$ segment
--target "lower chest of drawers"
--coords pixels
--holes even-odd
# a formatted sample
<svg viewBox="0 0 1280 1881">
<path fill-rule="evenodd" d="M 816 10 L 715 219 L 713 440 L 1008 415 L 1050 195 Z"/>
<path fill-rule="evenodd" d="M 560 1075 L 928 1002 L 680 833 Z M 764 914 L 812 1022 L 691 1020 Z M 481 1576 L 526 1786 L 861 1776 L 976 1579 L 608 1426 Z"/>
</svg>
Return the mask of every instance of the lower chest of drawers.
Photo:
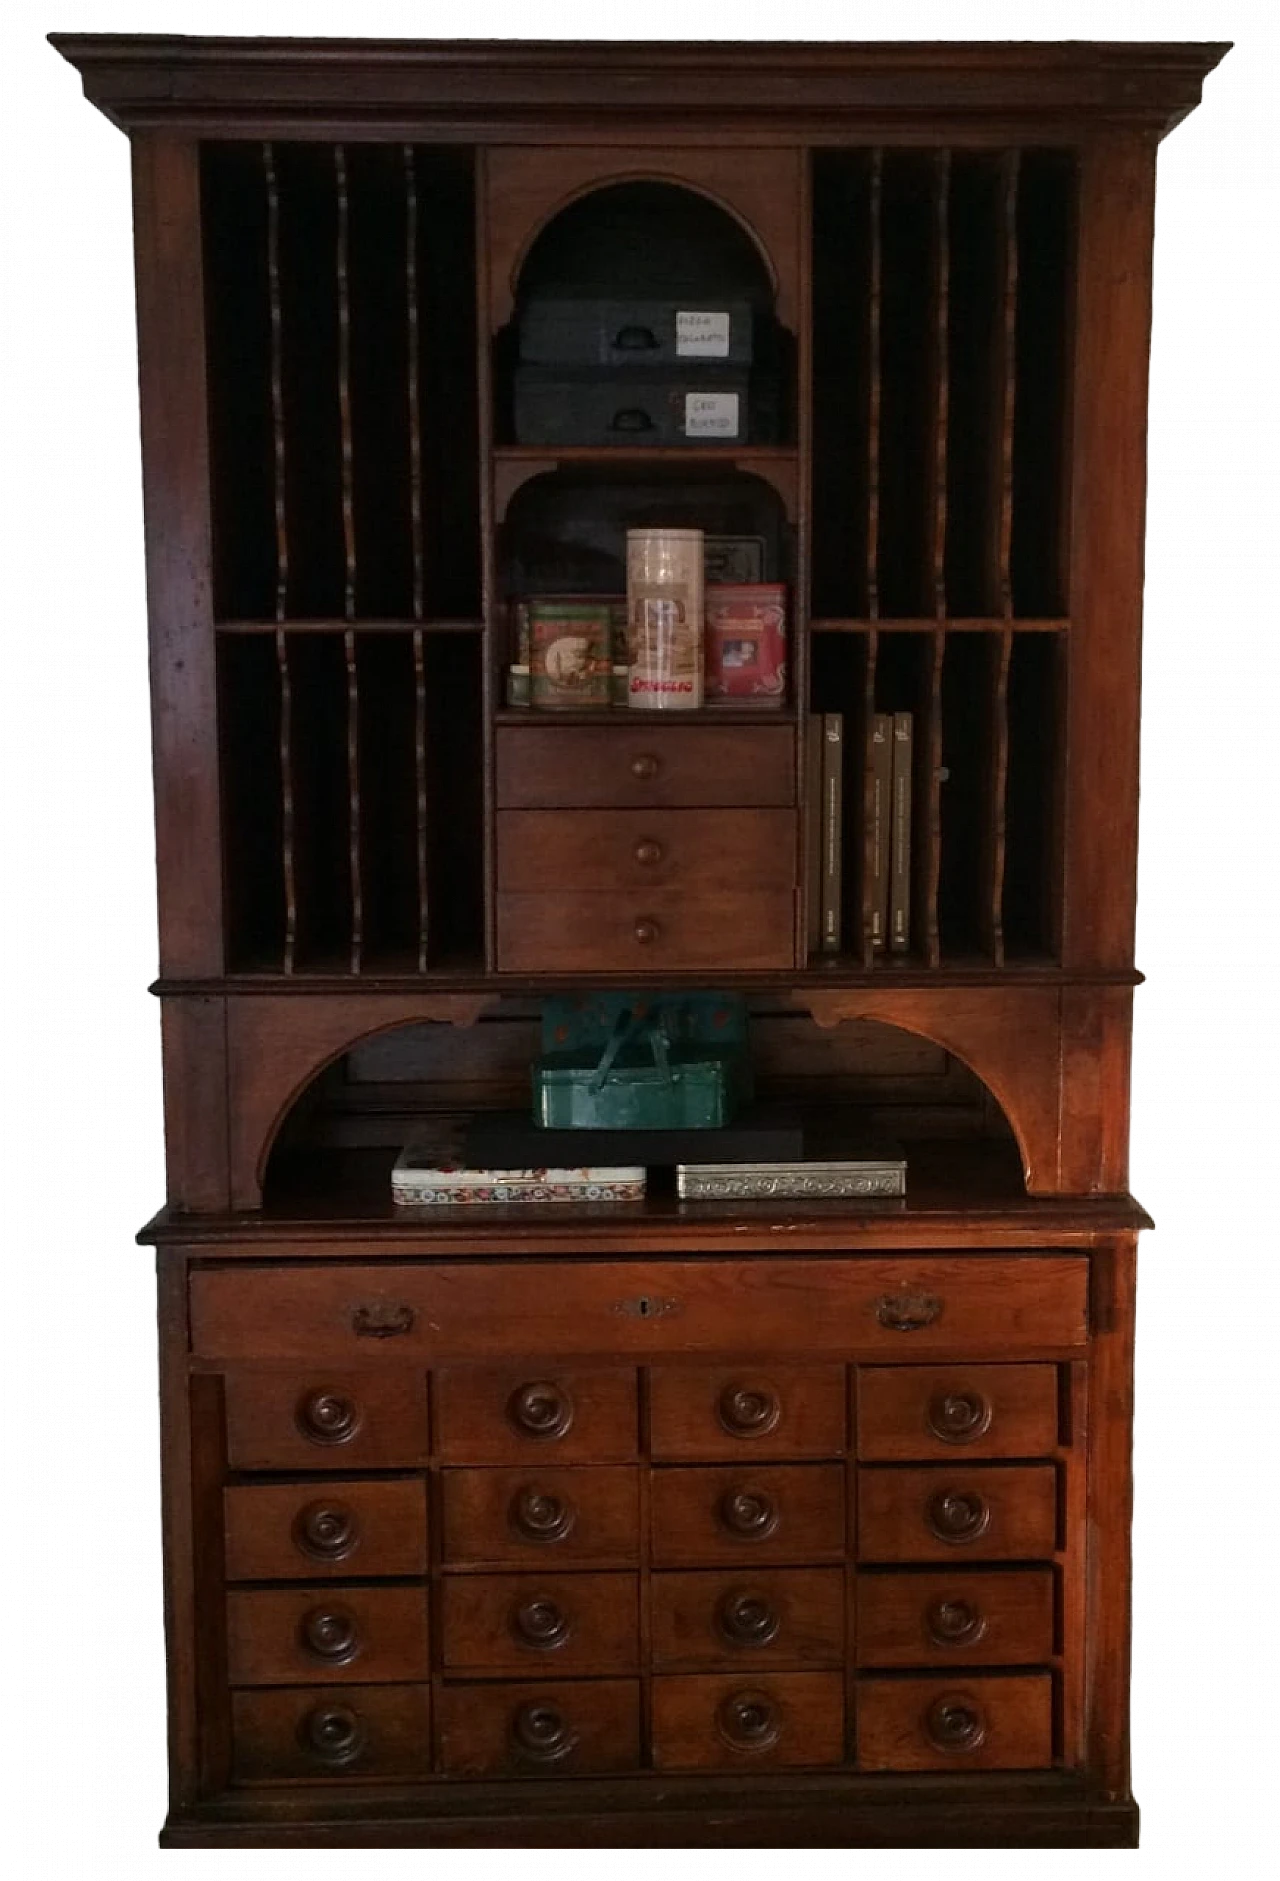
<svg viewBox="0 0 1280 1881">
<path fill-rule="evenodd" d="M 227 1300 L 273 1270 L 195 1276 L 193 1387 L 202 1453 L 219 1461 L 196 1542 L 205 1633 L 220 1640 L 205 1692 L 232 1785 L 645 1772 L 1042 1770 L 1070 1765 L 1078 1732 L 1085 1362 L 1084 1261 L 1058 1260 L 1050 1277 L 1027 1256 L 1027 1302 L 1006 1296 L 1005 1355 L 941 1356 L 924 1266 L 888 1275 L 890 1308 L 847 1336 L 848 1351 L 799 1356 L 785 1294 L 770 1309 L 780 1355 L 738 1330 L 727 1350 L 684 1353 L 675 1327 L 647 1326 L 650 1350 L 584 1355 L 541 1344 L 532 1357 L 454 1357 L 443 1304 L 440 1351 L 408 1352 L 411 1333 L 393 1314 L 351 1354 L 279 1355 L 270 1346 L 299 1337 L 297 1315 L 260 1339 L 266 1352 L 199 1350 L 234 1345 Z M 863 1278 L 860 1262 L 829 1263 L 832 1281 Z M 372 1275 L 349 1270 L 357 1296 Z M 504 1278 L 491 1270 L 496 1313 Z"/>
</svg>

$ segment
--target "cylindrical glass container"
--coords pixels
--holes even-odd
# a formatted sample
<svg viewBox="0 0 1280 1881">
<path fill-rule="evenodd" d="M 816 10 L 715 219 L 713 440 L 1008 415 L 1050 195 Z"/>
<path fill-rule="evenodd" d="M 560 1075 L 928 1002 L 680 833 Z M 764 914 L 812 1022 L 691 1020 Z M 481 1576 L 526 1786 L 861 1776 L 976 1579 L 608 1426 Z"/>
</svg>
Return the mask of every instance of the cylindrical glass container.
<svg viewBox="0 0 1280 1881">
<path fill-rule="evenodd" d="M 695 709 L 703 703 L 704 586 L 703 581 L 704 538 L 702 530 L 653 528 L 627 531 L 627 568 L 629 676 L 627 702 L 631 708 L 653 711 Z"/>
</svg>

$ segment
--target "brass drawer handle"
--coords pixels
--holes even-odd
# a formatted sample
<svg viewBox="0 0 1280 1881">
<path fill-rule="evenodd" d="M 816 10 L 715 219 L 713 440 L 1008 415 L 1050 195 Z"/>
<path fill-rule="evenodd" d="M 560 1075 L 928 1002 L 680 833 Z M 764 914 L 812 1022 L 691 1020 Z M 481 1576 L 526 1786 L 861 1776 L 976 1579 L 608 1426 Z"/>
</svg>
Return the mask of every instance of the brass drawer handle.
<svg viewBox="0 0 1280 1881">
<path fill-rule="evenodd" d="M 926 1413 L 926 1423 L 930 1432 L 944 1442 L 960 1444 L 972 1441 L 984 1434 L 991 1425 L 992 1407 L 985 1395 L 975 1390 L 955 1391 L 938 1391 L 930 1399 Z"/>
<path fill-rule="evenodd" d="M 925 1718 L 925 1731 L 930 1743 L 943 1752 L 961 1754 L 974 1752 L 984 1743 L 987 1733 L 985 1719 L 976 1705 L 965 1695 L 943 1694 L 930 1706 Z"/>
<path fill-rule="evenodd" d="M 780 1631 L 780 1616 L 766 1596 L 751 1589 L 728 1591 L 718 1603 L 716 1610 L 716 1624 L 719 1632 L 730 1644 L 738 1646 L 760 1647 L 770 1644 Z"/>
<path fill-rule="evenodd" d="M 777 1706 L 765 1693 L 752 1691 L 731 1693 L 719 1706 L 716 1716 L 717 1728 L 723 1740 L 733 1749 L 751 1752 L 763 1751 L 772 1747 L 779 1739 L 781 1722 Z"/>
<path fill-rule="evenodd" d="M 519 1599 L 512 1608 L 510 1619 L 510 1630 L 520 1645 L 539 1651 L 550 1651 L 559 1648 L 569 1640 L 571 1633 L 570 1623 L 557 1603 L 549 1597 L 539 1596 L 530 1599 Z"/>
<path fill-rule="evenodd" d="M 579 1738 L 557 1705 L 545 1700 L 536 1700 L 520 1705 L 512 1716 L 510 1727 L 510 1742 L 518 1758 L 541 1764 L 555 1763 L 570 1755 L 578 1746 Z"/>
<path fill-rule="evenodd" d="M 297 1427 L 304 1438 L 314 1444 L 337 1445 L 349 1441 L 356 1433 L 361 1421 L 359 1409 L 354 1401 L 344 1393 L 321 1388 L 311 1391 L 299 1402 L 295 1415 Z"/>
<path fill-rule="evenodd" d="M 718 1513 L 722 1526 L 734 1535 L 744 1539 L 757 1540 L 766 1538 L 777 1528 L 779 1517 L 776 1503 L 766 1492 L 752 1488 L 725 1491 L 718 1504 Z"/>
<path fill-rule="evenodd" d="M 334 1705 L 317 1705 L 305 1714 L 298 1729 L 302 1746 L 327 1765 L 337 1766 L 349 1764 L 359 1756 L 365 1745 L 366 1733 L 364 1722 L 358 1713 L 349 1707 Z"/>
<path fill-rule="evenodd" d="M 352 1328 L 356 1336 L 382 1339 L 404 1335 L 410 1332 L 417 1316 L 409 1304 L 378 1303 L 360 1305 L 354 1309 L 351 1319 Z"/>
<path fill-rule="evenodd" d="M 573 1421 L 574 1405 L 568 1392 L 553 1382 L 536 1381 L 519 1386 L 510 1396 L 507 1406 L 507 1420 L 522 1434 L 539 1440 L 558 1440 L 568 1433 Z"/>
<path fill-rule="evenodd" d="M 660 762 L 657 756 L 650 753 L 638 753 L 630 762 L 630 773 L 637 781 L 648 781 L 656 776 L 660 768 Z"/>
<path fill-rule="evenodd" d="M 987 1629 L 987 1619 L 978 1606 L 964 1599 L 941 1599 L 929 1605 L 925 1617 L 928 1636 L 935 1645 L 947 1647 L 960 1647 L 975 1644 L 983 1638 Z"/>
<path fill-rule="evenodd" d="M 768 1434 L 776 1428 L 781 1418 L 781 1405 L 777 1392 L 768 1385 L 732 1383 L 722 1391 L 718 1404 L 718 1418 L 723 1429 L 733 1437 L 752 1438 Z"/>
<path fill-rule="evenodd" d="M 881 1326 L 891 1331 L 907 1333 L 924 1329 L 936 1323 L 942 1315 L 943 1301 L 932 1294 L 913 1292 L 881 1295 L 876 1304 L 876 1318 Z"/>
<path fill-rule="evenodd" d="M 299 1550 L 316 1561 L 328 1563 L 343 1560 L 353 1552 L 360 1540 L 359 1523 L 353 1511 L 345 1503 L 316 1501 L 308 1504 L 299 1511 L 293 1527 L 293 1539 Z"/>
<path fill-rule="evenodd" d="M 564 1540 L 572 1532 L 578 1515 L 572 1504 L 551 1493 L 529 1486 L 518 1491 L 511 1502 L 509 1512 L 511 1522 L 517 1533 L 527 1540 L 540 1543 L 555 1543 Z"/>
<path fill-rule="evenodd" d="M 989 1527 L 991 1516 L 990 1506 L 982 1495 L 975 1491 L 942 1490 L 930 1497 L 926 1506 L 926 1521 L 931 1532 L 940 1540 L 953 1545 L 968 1544 L 980 1538 Z"/>
<path fill-rule="evenodd" d="M 350 1662 L 356 1655 L 360 1646 L 359 1630 L 355 1617 L 347 1608 L 335 1607 L 315 1607 L 304 1615 L 300 1628 L 300 1638 L 303 1649 L 310 1656 L 326 1664 L 334 1665 Z"/>
</svg>

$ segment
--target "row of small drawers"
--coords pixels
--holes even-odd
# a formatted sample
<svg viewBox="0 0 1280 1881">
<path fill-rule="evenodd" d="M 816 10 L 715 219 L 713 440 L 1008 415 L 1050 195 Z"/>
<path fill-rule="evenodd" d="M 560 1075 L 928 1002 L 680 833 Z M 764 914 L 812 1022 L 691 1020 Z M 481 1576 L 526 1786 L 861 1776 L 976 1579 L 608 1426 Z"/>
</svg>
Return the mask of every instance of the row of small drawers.
<svg viewBox="0 0 1280 1881">
<path fill-rule="evenodd" d="M 636 1372 L 625 1368 L 556 1368 L 542 1374 L 495 1368 L 444 1369 L 433 1375 L 435 1444 L 446 1463 L 496 1464 L 542 1453 L 567 1462 L 611 1463 L 633 1459 L 644 1445 L 656 1461 L 839 1456 L 847 1450 L 851 1407 L 858 1457 L 871 1463 L 922 1460 L 963 1451 L 984 1458 L 1036 1457 L 1054 1451 L 1059 1439 L 1058 1371 L 1052 1364 L 864 1367 L 856 1370 L 856 1400 L 852 1408 L 843 1365 L 652 1368 L 647 1373 L 646 1411 L 641 1417 Z M 233 1469 L 322 1468 L 375 1469 L 421 1466 L 430 1454 L 426 1378 L 421 1372 L 392 1369 L 373 1373 L 231 1372 L 226 1379 L 228 1460 Z"/>
<path fill-rule="evenodd" d="M 652 1768 L 668 1771 L 829 1767 L 851 1761 L 869 1771 L 1036 1769 L 1053 1760 L 1052 1676 L 1039 1671 L 949 1679 L 906 1675 L 857 1681 L 854 1744 L 846 1742 L 845 1679 L 839 1672 L 763 1673 L 745 1683 L 741 1675 L 666 1676 L 652 1680 L 649 1751 Z M 438 1752 L 433 1760 L 430 1689 L 424 1685 L 246 1690 L 233 1693 L 234 1777 L 242 1782 L 331 1777 L 414 1777 L 438 1767 L 445 1775 L 540 1777 L 635 1770 L 642 1764 L 641 1690 L 634 1680 L 612 1679 L 551 1684 L 443 1686 L 436 1699 Z"/>
<path fill-rule="evenodd" d="M 440 1659 L 446 1676 L 515 1675 L 557 1678 L 638 1671 L 641 1667 L 640 1581 L 633 1573 L 452 1575 L 439 1588 Z M 227 1608 L 227 1673 L 233 1686 L 342 1682 L 369 1683 L 423 1681 L 431 1675 L 429 1594 L 422 1586 L 330 1586 L 230 1589 Z M 844 1572 L 833 1568 L 658 1572 L 649 1581 L 648 1658 L 654 1670 L 839 1667 L 846 1659 L 848 1589 Z M 1042 1664 L 1054 1654 L 1054 1574 L 1048 1566 L 1002 1570 L 872 1571 L 858 1574 L 854 1607 L 854 1656 L 858 1666 L 879 1668 L 988 1664 L 1014 1666 Z"/>
<path fill-rule="evenodd" d="M 655 1566 L 691 1566 L 747 1560 L 802 1566 L 843 1559 L 853 1546 L 861 1562 L 951 1561 L 960 1550 L 982 1560 L 1033 1560 L 1055 1552 L 1060 1522 L 1056 1465 L 966 1464 L 960 1468 L 868 1467 L 857 1472 L 856 1539 L 850 1537 L 845 1504 L 845 1469 L 841 1464 L 669 1467 L 649 1472 L 651 1558 Z M 450 1567 L 533 1566 L 627 1567 L 636 1564 L 641 1544 L 640 1470 L 605 1465 L 594 1468 L 444 1470 L 439 1476 L 443 1562 Z M 231 1581 L 424 1574 L 429 1562 L 427 1485 L 423 1478 L 232 1485 L 225 1490 L 226 1574 Z"/>
</svg>

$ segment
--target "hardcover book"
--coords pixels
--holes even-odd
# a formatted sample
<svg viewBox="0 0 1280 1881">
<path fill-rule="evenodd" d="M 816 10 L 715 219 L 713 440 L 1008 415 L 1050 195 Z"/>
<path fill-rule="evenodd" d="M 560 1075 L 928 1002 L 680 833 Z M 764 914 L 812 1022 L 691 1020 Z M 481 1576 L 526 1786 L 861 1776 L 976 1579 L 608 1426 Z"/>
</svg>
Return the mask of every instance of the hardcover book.
<svg viewBox="0 0 1280 1881">
<path fill-rule="evenodd" d="M 889 910 L 889 946 L 892 953 L 904 953 L 909 950 L 910 934 L 913 738 L 913 715 L 908 712 L 894 713 L 893 731 L 891 851 Z"/>
<path fill-rule="evenodd" d="M 893 716 L 886 713 L 875 713 L 872 718 L 868 810 L 868 894 L 871 944 L 876 951 L 884 950 L 887 942 L 889 905 L 893 741 Z"/>
<path fill-rule="evenodd" d="M 841 901 L 843 880 L 842 861 L 843 787 L 843 719 L 841 714 L 822 714 L 822 847 L 821 948 L 824 953 L 839 953 L 842 939 Z"/>
</svg>

